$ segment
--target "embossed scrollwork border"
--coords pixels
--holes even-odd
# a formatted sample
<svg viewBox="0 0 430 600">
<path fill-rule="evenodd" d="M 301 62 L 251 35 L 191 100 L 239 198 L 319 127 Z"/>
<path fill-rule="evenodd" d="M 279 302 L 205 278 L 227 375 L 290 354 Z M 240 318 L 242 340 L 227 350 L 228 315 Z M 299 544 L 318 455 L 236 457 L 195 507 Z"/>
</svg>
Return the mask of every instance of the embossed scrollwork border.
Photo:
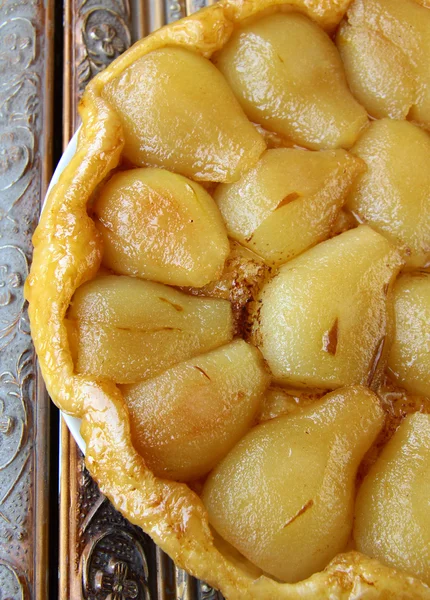
<svg viewBox="0 0 430 600">
<path fill-rule="evenodd" d="M 18 572 L 8 563 L 0 559 L 0 576 L 3 582 L 2 593 L 7 592 L 6 586 L 14 591 L 18 594 L 14 596 L 14 600 L 26 600 L 29 596 L 29 589 L 26 581 L 24 577 L 18 574 Z M 1 572 L 3 571 L 3 577 Z"/>
<path fill-rule="evenodd" d="M 54 0 L 4 0 L 0 4 L 0 504 L 0 594 L 2 598 L 48 598 L 48 479 L 48 399 L 40 379 L 31 341 L 23 289 L 32 253 L 31 236 L 35 227 L 51 169 L 53 53 L 53 38 L 52 33 Z"/>
<path fill-rule="evenodd" d="M 78 90 L 80 96 L 89 80 L 104 68 L 131 44 L 130 30 L 123 15 L 110 8 L 97 5 L 92 7 L 84 14 L 81 27 L 82 45 L 82 57 L 78 64 L 77 69 Z M 127 7 L 124 11 L 124 16 L 129 14 L 129 8 L 127 3 Z"/>
</svg>

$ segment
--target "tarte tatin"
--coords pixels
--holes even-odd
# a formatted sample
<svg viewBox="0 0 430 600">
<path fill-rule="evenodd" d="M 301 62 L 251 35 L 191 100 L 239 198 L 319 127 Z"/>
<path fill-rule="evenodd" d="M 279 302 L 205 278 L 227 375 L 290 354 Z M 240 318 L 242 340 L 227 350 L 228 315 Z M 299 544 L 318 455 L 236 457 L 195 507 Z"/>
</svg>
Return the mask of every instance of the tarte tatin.
<svg viewBox="0 0 430 600">
<path fill-rule="evenodd" d="M 430 11 L 423 0 L 222 0 L 217 4 L 160 30 L 137 43 L 89 83 L 79 107 L 82 122 L 76 152 L 49 195 L 34 238 L 34 260 L 26 286 L 32 334 L 48 392 L 61 410 L 81 419 L 87 468 L 116 508 L 147 533 L 182 568 L 220 590 L 227 599 L 281 599 L 430 598 L 430 69 Z"/>
</svg>

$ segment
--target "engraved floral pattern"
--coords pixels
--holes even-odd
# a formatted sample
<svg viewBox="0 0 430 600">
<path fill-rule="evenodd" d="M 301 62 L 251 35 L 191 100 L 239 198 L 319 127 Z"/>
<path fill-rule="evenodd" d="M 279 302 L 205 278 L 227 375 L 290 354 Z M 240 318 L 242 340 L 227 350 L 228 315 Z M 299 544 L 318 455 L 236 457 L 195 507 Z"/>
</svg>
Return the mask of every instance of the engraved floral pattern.
<svg viewBox="0 0 430 600">
<path fill-rule="evenodd" d="M 122 561 L 110 560 L 108 567 L 109 572 L 98 571 L 96 578 L 96 587 L 103 592 L 108 593 L 105 600 L 132 600 L 138 597 L 139 590 L 137 584 L 133 579 L 129 578 L 129 570 L 127 564 Z"/>
<path fill-rule="evenodd" d="M 43 478 L 44 445 L 35 432 L 35 422 L 44 423 L 40 415 L 46 407 L 43 393 L 36 399 L 34 384 L 36 367 L 23 294 L 23 285 L 28 273 L 28 258 L 31 254 L 31 236 L 39 214 L 42 189 L 42 166 L 48 145 L 44 135 L 44 128 L 50 119 L 42 119 L 49 79 L 45 78 L 47 61 L 45 27 L 48 23 L 47 3 L 40 0 L 3 0 L 0 4 L 0 236 L 2 244 L 0 248 L 0 600 L 37 598 L 44 587 L 33 567 L 38 563 L 43 564 L 44 539 L 35 540 L 36 519 L 34 507 L 43 505 L 43 496 L 37 482 Z M 36 478 L 34 472 L 34 457 L 37 452 L 40 462 L 40 469 Z"/>
<path fill-rule="evenodd" d="M 224 598 L 223 597 L 220 592 L 219 592 L 205 583 L 201 583 L 200 587 L 201 589 L 201 596 L 202 600 L 221 600 Z"/>
<path fill-rule="evenodd" d="M 98 520 L 93 517 L 93 522 L 87 522 L 88 527 L 87 532 L 90 540 L 84 549 L 81 559 L 83 579 L 82 586 L 85 598 L 96 598 L 102 600 L 132 600 L 136 598 L 143 600 L 149 600 L 150 596 L 148 588 L 148 567 L 144 547 L 141 542 L 148 543 L 143 537 L 141 532 L 126 522 L 124 518 L 116 513 L 108 502 L 99 505 Z M 118 520 L 118 516 L 121 521 L 106 528 L 105 519 Z M 101 533 L 94 533 L 101 530 Z"/>
<path fill-rule="evenodd" d="M 81 26 L 82 44 L 79 49 L 81 53 L 81 57 L 77 65 L 77 79 L 79 95 L 83 93 L 85 86 L 93 76 L 102 70 L 115 58 L 129 46 L 131 42 L 130 31 L 125 19 L 128 15 L 128 5 L 120 11 L 112 4 L 106 1 L 106 7 L 101 3 L 89 8 L 84 12 Z"/>
<path fill-rule="evenodd" d="M 8 371 L 3 371 L 0 375 L 0 471 L 3 477 L 7 472 L 6 484 L 0 490 L 0 537 L 8 541 L 13 539 L 21 540 L 26 533 L 27 525 L 27 514 L 22 511 L 22 505 L 27 503 L 29 499 L 28 480 L 29 473 L 27 468 L 31 455 L 31 447 L 27 447 L 26 442 L 28 438 L 29 414 L 27 403 L 27 398 L 31 392 L 30 386 L 33 380 L 33 373 L 32 369 L 34 361 L 33 352 L 31 348 L 19 355 L 15 369 Z"/>
<path fill-rule="evenodd" d="M 10 65 L 14 65 L 22 61 L 22 51 L 29 47 L 31 45 L 31 41 L 30 37 L 21 37 L 15 33 L 11 33 L 3 37 L 2 51 L 1 49 L 0 54 L 0 61 L 4 61 Z"/>
<path fill-rule="evenodd" d="M 9 272 L 8 265 L 0 265 L 0 306 L 3 307 L 8 305 L 13 297 L 16 289 L 22 285 L 22 275 L 18 272 Z"/>
<path fill-rule="evenodd" d="M 24 70 L 28 68 L 33 61 L 35 56 L 35 30 L 30 20 L 17 16 L 15 18 L 9 19 L 2 22 L 0 26 L 0 74 L 7 73 L 10 77 L 16 74 L 21 74 Z"/>
<path fill-rule="evenodd" d="M 107 23 L 103 23 L 92 27 L 89 33 L 90 37 L 98 42 L 103 53 L 109 58 L 114 57 L 116 53 L 120 53 L 124 51 L 125 47 L 123 40 L 119 37 L 115 28 Z"/>
<path fill-rule="evenodd" d="M 0 246 L 0 351 L 2 351 L 8 346 L 21 334 L 29 334 L 27 313 L 25 311 L 25 305 L 23 297 L 23 282 L 28 273 L 28 264 L 27 259 L 23 251 L 18 247 L 11 245 Z"/>
<path fill-rule="evenodd" d="M 13 426 L 14 420 L 12 417 L 5 415 L 1 415 L 0 418 L 0 435 L 6 435 L 10 434 L 11 431 Z M 4 405 L 3 401 L 0 401 L 0 406 L 2 406 L 2 410 L 4 410 Z"/>
</svg>

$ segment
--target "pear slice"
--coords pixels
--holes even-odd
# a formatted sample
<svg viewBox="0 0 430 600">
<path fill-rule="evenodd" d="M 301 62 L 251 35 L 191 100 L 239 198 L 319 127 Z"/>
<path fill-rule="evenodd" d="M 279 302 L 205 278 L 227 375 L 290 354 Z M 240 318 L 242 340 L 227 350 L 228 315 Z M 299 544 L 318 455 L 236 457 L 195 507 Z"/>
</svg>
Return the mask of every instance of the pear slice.
<svg viewBox="0 0 430 600">
<path fill-rule="evenodd" d="M 124 171 L 116 174 L 104 185 L 98 195 L 93 208 L 97 220 L 96 225 L 103 238 L 103 264 L 119 274 L 136 276 L 171 285 L 181 285 L 204 286 L 221 274 L 230 249 L 224 224 L 218 209 L 211 196 L 198 184 L 182 176 L 160 169 L 147 168 Z"/>
<path fill-rule="evenodd" d="M 390 353 L 388 363 L 389 370 L 399 384 L 413 394 L 421 394 L 430 398 L 430 273 L 420 272 L 403 274 L 397 281 L 394 288 L 395 316 L 395 337 Z"/>
<path fill-rule="evenodd" d="M 364 160 L 367 165 L 367 171 L 357 179 L 346 202 L 346 206 L 360 222 L 368 224 L 398 246 L 408 266 L 413 268 L 430 265 L 430 172 L 428 166 L 430 162 L 430 136 L 419 127 L 404 121 L 386 119 L 372 122 L 351 151 Z"/>
<path fill-rule="evenodd" d="M 229 235 L 251 249 L 272 266 L 278 266 L 312 246 L 328 238 L 353 181 L 365 168 L 364 163 L 343 150 L 332 150 L 317 152 L 286 148 L 267 150 L 255 167 L 249 170 L 239 181 L 232 184 L 220 184 L 215 191 L 214 197 L 226 223 Z"/>
<path fill-rule="evenodd" d="M 415 413 L 407 416 L 381 454 L 362 484 L 357 497 L 355 517 L 354 536 L 358 549 L 362 552 L 394 568 L 405 570 L 430 585 L 430 512 L 429 508 L 430 488 L 430 414 Z"/>
<path fill-rule="evenodd" d="M 367 122 L 367 114 L 352 96 L 347 85 L 341 60 L 335 46 L 327 34 L 306 16 L 293 12 L 283 14 L 279 13 L 264 17 L 235 31 L 226 45 L 214 58 L 214 62 L 224 75 L 249 118 L 267 129 L 275 132 L 299 145 L 312 149 L 334 148 L 338 147 L 349 148 Z"/>
<path fill-rule="evenodd" d="M 335 555 L 345 549 L 352 527 L 356 471 L 361 460 L 382 427 L 384 414 L 376 395 L 363 387 L 350 387 L 333 392 L 300 411 L 273 419 L 254 428 L 240 441 L 210 475 L 203 490 L 202 499 L 208 511 L 210 523 L 220 535 L 263 571 L 283 581 L 294 582 L 304 579 L 324 568 Z"/>
<path fill-rule="evenodd" d="M 76 291 L 67 315 L 67 323 L 72 354 L 77 372 L 110 379 L 118 383 L 134 383 L 156 375 L 175 364 L 229 342 L 233 336 L 233 323 L 231 307 L 229 301 L 206 298 L 194 298 L 161 284 L 125 277 L 111 275 L 100 277 L 85 284 Z"/>
<path fill-rule="evenodd" d="M 343 60 L 349 85 L 354 95 L 372 116 L 379 119 L 385 117 L 414 120 L 428 129 L 430 128 L 430 71 L 428 59 L 430 51 L 430 11 L 412 0 L 362 0 L 352 3 L 347 13 L 347 20 L 338 28 L 337 45 Z"/>
<path fill-rule="evenodd" d="M 125 138 L 124 156 L 136 166 L 159 166 L 197 180 L 223 182 L 236 181 L 243 172 L 254 165 L 265 148 L 265 143 L 262 137 L 246 118 L 224 78 L 209 60 L 194 52 L 177 47 L 168 47 L 153 51 L 139 59 L 116 79 L 103 88 L 103 96 L 117 111 L 123 126 Z"/>
<path fill-rule="evenodd" d="M 286 386 L 331 389 L 349 384 L 365 384 L 377 387 L 386 362 L 386 354 L 391 340 L 394 317 L 389 287 L 402 263 L 398 252 L 385 238 L 366 226 L 360 226 L 322 243 L 282 266 L 276 276 L 264 286 L 253 306 L 250 316 L 252 323 L 251 341 L 260 348 L 277 382 Z"/>
<path fill-rule="evenodd" d="M 270 379 L 259 351 L 242 340 L 237 340 L 227 345 L 177 365 L 151 380 L 121 388 L 129 410 L 133 443 L 151 470 L 158 476 L 181 481 L 193 480 L 208 473 L 248 430 L 254 422 L 266 388 Z"/>
</svg>

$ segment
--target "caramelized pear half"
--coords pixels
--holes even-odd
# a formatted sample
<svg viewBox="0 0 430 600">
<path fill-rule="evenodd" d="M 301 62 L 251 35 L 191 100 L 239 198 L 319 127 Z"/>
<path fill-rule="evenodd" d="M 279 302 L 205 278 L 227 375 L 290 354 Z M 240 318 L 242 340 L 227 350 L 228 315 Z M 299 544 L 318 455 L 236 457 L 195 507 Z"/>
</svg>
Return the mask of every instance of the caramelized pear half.
<svg viewBox="0 0 430 600">
<path fill-rule="evenodd" d="M 279 266 L 310 247 L 328 238 L 349 190 L 357 175 L 365 169 L 364 163 L 343 150 L 332 150 L 316 152 L 286 148 L 267 150 L 255 167 L 251 169 L 236 183 L 218 185 L 214 196 L 226 223 L 229 235 L 251 249 L 272 266 Z"/>
<path fill-rule="evenodd" d="M 227 343 L 233 338 L 233 322 L 230 302 L 220 299 L 194 298 L 161 284 L 120 276 L 102 276 L 79 287 L 72 300 L 66 323 L 68 327 L 70 344 L 76 371 L 101 378 L 107 378 L 119 383 L 133 383 L 156 375 L 174 364 Z"/>
<path fill-rule="evenodd" d="M 97 221 L 97 226 L 103 238 L 103 264 L 119 274 L 135 276 L 172 285 L 203 286 L 220 276 L 230 249 L 224 224 L 218 209 L 210 195 L 198 184 L 182 176 L 160 169 L 147 168 L 125 171 L 115 174 L 103 187 L 99 193 L 93 208 Z"/>
<path fill-rule="evenodd" d="M 406 417 L 393 437 L 385 447 L 362 484 L 357 498 L 354 531 L 354 538 L 360 551 L 394 568 L 405 570 L 430 585 L 430 512 L 429 508 L 430 486 L 430 414 L 415 413 Z"/>
<path fill-rule="evenodd" d="M 197 180 L 229 182 L 237 180 L 243 172 L 254 165 L 265 148 L 265 141 L 247 119 L 222 75 L 209 60 L 192 51 L 177 47 L 167 47 L 150 52 L 138 60 L 118 77 L 103 88 L 103 96 L 116 110 L 122 122 L 125 139 L 124 156 L 136 166 L 159 166 Z"/>
<path fill-rule="evenodd" d="M 213 471 L 205 484 L 202 499 L 208 511 L 210 522 L 217 532 L 252 562 L 267 573 L 287 582 L 299 581 L 324 568 L 331 559 L 346 547 L 352 528 L 356 471 L 361 460 L 382 427 L 384 415 L 377 396 L 365 388 L 351 387 L 331 393 L 302 410 L 271 420 L 252 429 Z"/>
<path fill-rule="evenodd" d="M 389 288 L 402 263 L 398 252 L 384 237 L 366 226 L 360 226 L 316 246 L 281 267 L 277 275 L 263 287 L 252 309 L 252 341 L 262 350 L 277 383 L 290 386 L 330 389 L 349 384 L 377 385 L 386 364 L 386 352 L 391 339 L 394 318 Z"/>
<path fill-rule="evenodd" d="M 366 162 L 367 169 L 356 181 L 347 200 L 346 206 L 360 222 L 368 224 L 396 244 L 404 257 L 407 266 L 412 268 L 430 265 L 430 135 L 418 127 L 406 121 L 384 119 L 372 122 L 351 151 Z"/>
<path fill-rule="evenodd" d="M 284 14 L 277 14 L 264 17 L 235 31 L 227 44 L 213 60 L 224 75 L 249 118 L 253 121 L 297 144 L 312 149 L 334 148 L 338 147 L 349 148 L 367 122 L 367 114 L 352 96 L 347 85 L 341 60 L 335 46 L 327 34 L 308 18 L 302 14 L 292 12 Z"/>
<path fill-rule="evenodd" d="M 389 355 L 388 366 L 397 383 L 413 394 L 421 394 L 430 398 L 430 273 L 420 272 L 403 274 L 396 282 L 394 289 L 395 315 L 395 338 Z"/>
<path fill-rule="evenodd" d="M 347 21 L 340 27 L 337 37 L 337 44 L 344 63 L 349 85 L 354 95 L 374 118 L 388 117 L 398 119 L 408 118 L 417 122 L 425 127 L 430 129 L 430 71 L 428 58 L 430 51 L 430 10 L 411 0 L 359 0 L 352 3 L 347 15 Z"/>
<path fill-rule="evenodd" d="M 242 340 L 236 340 L 228 345 L 179 364 L 166 371 L 157 377 L 142 383 L 121 387 L 129 410 L 133 443 L 151 470 L 158 476 L 183 481 L 195 479 L 204 475 L 212 469 L 243 436 L 253 424 L 269 379 L 260 352 Z"/>
</svg>

